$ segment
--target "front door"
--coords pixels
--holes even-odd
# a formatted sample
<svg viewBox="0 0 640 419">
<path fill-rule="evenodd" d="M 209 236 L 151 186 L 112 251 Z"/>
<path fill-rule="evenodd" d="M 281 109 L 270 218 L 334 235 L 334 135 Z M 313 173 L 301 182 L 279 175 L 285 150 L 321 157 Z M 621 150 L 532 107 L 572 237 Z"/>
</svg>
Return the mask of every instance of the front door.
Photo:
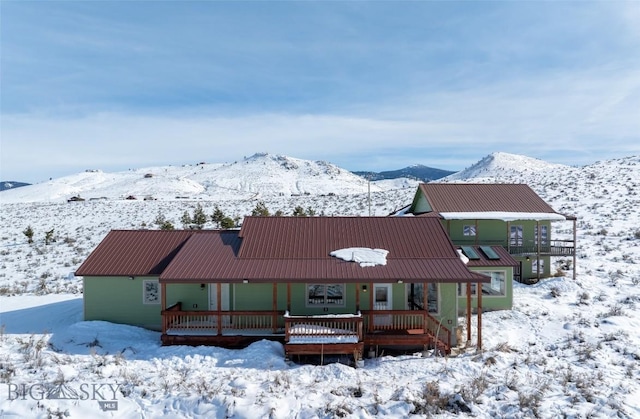
<svg viewBox="0 0 640 419">
<path fill-rule="evenodd" d="M 217 284 L 209 284 L 209 311 L 218 311 L 217 302 Z M 229 284 L 223 283 L 221 286 L 221 311 L 229 311 Z"/>
<path fill-rule="evenodd" d="M 373 288 L 374 296 L 374 310 L 392 310 L 392 288 L 391 284 L 374 284 L 374 290 Z M 391 315 L 374 315 L 374 325 L 379 326 L 390 326 L 392 322 L 392 318 Z"/>
</svg>

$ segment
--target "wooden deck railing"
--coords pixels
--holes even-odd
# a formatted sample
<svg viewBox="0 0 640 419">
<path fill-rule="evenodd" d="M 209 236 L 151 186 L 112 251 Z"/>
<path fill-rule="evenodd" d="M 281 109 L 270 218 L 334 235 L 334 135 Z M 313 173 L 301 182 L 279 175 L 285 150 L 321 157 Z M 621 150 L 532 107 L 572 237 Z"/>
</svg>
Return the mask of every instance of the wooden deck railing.
<svg viewBox="0 0 640 419">
<path fill-rule="evenodd" d="M 349 341 L 361 342 L 363 339 L 363 319 L 361 315 L 343 316 L 295 316 L 285 315 L 285 343 L 298 342 L 302 343 L 326 340 L 334 342 Z"/>
<path fill-rule="evenodd" d="M 392 335 L 412 334 L 417 335 L 429 335 L 438 347 L 447 350 L 451 348 L 451 331 L 441 324 L 439 320 L 423 311 L 413 310 L 372 310 L 352 315 L 291 316 L 282 311 L 183 311 L 180 302 L 162 311 L 163 325 L 163 334 L 184 335 L 209 335 L 213 336 L 265 334 L 276 335 L 284 333 L 286 343 L 350 343 L 366 341 L 365 336 L 380 333 Z"/>
<path fill-rule="evenodd" d="M 222 312 L 214 311 L 182 311 L 179 303 L 168 308 L 162 312 L 163 322 L 163 333 L 173 332 L 185 334 L 194 333 L 198 334 L 205 333 L 220 335 L 230 333 L 247 332 L 245 333 L 259 332 L 275 334 L 281 333 L 279 322 L 283 315 L 284 311 L 226 311 Z"/>
<path fill-rule="evenodd" d="M 373 310 L 362 312 L 365 319 L 367 333 L 384 332 L 403 332 L 428 334 L 433 337 L 437 344 L 446 348 L 451 348 L 451 332 L 447 327 L 443 326 L 439 320 L 424 311 L 412 310 Z"/>
</svg>

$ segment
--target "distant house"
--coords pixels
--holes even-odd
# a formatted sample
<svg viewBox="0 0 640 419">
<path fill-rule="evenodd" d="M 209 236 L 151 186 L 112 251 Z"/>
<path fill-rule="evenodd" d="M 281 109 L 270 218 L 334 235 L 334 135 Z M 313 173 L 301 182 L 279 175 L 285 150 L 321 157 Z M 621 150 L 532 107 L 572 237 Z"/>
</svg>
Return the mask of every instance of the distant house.
<svg viewBox="0 0 640 419">
<path fill-rule="evenodd" d="M 576 217 L 558 213 L 533 191 L 527 184 L 472 184 L 450 183 L 429 183 L 419 185 L 412 203 L 405 212 L 421 217 L 439 219 L 454 244 L 463 247 L 480 246 L 480 255 L 484 246 L 499 246 L 516 259 L 520 265 L 514 273 L 514 278 L 528 283 L 551 275 L 551 257 L 573 258 L 574 279 L 576 270 Z M 573 221 L 573 236 L 560 240 L 551 238 L 551 222 Z"/>
<path fill-rule="evenodd" d="M 81 202 L 85 201 L 85 199 L 80 197 L 79 195 L 75 196 L 74 196 L 68 199 L 67 202 Z"/>
<path fill-rule="evenodd" d="M 461 337 L 457 335 L 459 311 L 466 312 L 470 324 L 471 311 L 476 311 L 480 325 L 484 299 L 481 294 L 473 301 L 458 297 L 459 289 L 491 288 L 495 298 L 511 299 L 510 280 L 516 261 L 499 247 L 479 247 L 477 258 L 452 243 L 438 217 L 246 217 L 240 230 L 214 231 L 180 231 L 112 230 L 78 269 L 76 275 L 84 277 L 84 316 L 86 320 L 101 320 L 136 325 L 161 331 L 163 344 L 208 344 L 229 347 L 241 346 L 260 339 L 282 340 L 287 355 L 345 353 L 361 357 L 365 349 L 379 347 L 432 347 L 448 353 Z M 479 347 L 482 343 L 480 326 L 477 330 Z M 493 275 L 501 271 L 507 276 Z"/>
</svg>

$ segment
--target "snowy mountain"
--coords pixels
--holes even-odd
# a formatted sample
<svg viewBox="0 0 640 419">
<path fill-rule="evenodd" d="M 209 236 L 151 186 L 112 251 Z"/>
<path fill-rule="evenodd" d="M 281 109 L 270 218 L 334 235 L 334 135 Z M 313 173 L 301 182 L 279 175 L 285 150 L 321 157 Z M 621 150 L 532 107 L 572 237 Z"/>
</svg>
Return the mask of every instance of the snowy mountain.
<svg viewBox="0 0 640 419">
<path fill-rule="evenodd" d="M 516 176 L 528 174 L 537 174 L 566 169 L 568 166 L 550 163 L 537 159 L 525 156 L 512 154 L 501 152 L 495 152 L 485 157 L 470 167 L 441 179 L 441 181 L 462 181 L 474 179 L 476 181 L 480 179 L 490 179 L 491 182 L 501 182 Z"/>
<path fill-rule="evenodd" d="M 29 184 L 24 182 L 10 181 L 0 181 L 0 191 L 17 188 L 25 186 L 28 186 Z"/>
<path fill-rule="evenodd" d="M 112 200 L 125 198 L 170 200 L 181 199 L 225 200 L 232 199 L 264 199 L 275 196 L 330 195 L 348 195 L 364 193 L 369 190 L 376 192 L 416 185 L 417 182 L 402 178 L 371 185 L 363 178 L 327 162 L 305 160 L 279 155 L 259 153 L 239 161 L 227 164 L 208 164 L 203 162 L 195 165 L 152 167 L 135 169 L 124 172 L 108 173 L 95 169 L 14 190 L 3 192 L 0 196 L 3 202 L 56 202 L 79 196 L 85 200 L 106 199 Z"/>
<path fill-rule="evenodd" d="M 404 178 L 415 179 L 425 182 L 434 181 L 455 173 L 456 172 L 439 169 L 417 164 L 400 169 L 379 172 L 363 171 L 354 171 L 353 173 L 363 177 L 374 181 L 378 180 Z"/>
</svg>

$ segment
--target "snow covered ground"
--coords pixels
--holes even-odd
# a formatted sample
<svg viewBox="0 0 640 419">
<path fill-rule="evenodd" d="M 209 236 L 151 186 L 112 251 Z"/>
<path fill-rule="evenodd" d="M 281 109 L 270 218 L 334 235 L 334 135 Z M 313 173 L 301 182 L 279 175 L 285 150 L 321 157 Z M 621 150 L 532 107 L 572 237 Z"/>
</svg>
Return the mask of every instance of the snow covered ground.
<svg viewBox="0 0 640 419">
<path fill-rule="evenodd" d="M 154 222 L 159 212 L 179 227 L 181 214 L 201 203 L 208 215 L 216 205 L 232 217 L 251 213 L 256 199 L 147 201 L 25 202 L 1 203 L 0 224 L 0 417 L 273 417 L 277 418 L 470 416 L 477 417 L 640 417 L 640 177 L 640 157 L 629 157 L 576 168 L 563 166 L 537 170 L 501 170 L 514 165 L 500 162 L 504 155 L 491 159 L 492 169 L 475 168 L 483 177 L 463 180 L 527 182 L 558 211 L 579 216 L 577 281 L 571 280 L 573 266 L 566 259 L 557 266 L 559 275 L 532 286 L 515 285 L 513 310 L 483 314 L 483 352 L 471 347 L 451 357 L 413 355 L 391 356 L 381 353 L 356 369 L 336 362 L 322 366 L 285 363 L 282 345 L 262 340 L 241 351 L 206 347 L 160 346 L 159 333 L 128 326 L 82 321 L 82 283 L 71 274 L 111 228 L 157 228 Z M 315 208 L 318 214 L 367 215 L 369 206 L 367 194 L 276 196 L 263 199 L 270 211 L 290 212 L 296 206 Z M 385 215 L 411 201 L 414 189 L 399 189 L 372 193 L 372 214 Z M 569 223 L 555 223 L 555 235 L 568 234 Z M 34 243 L 29 245 L 23 232 L 30 225 L 34 231 Z M 53 229 L 55 241 L 45 245 L 45 233 Z"/>
</svg>

